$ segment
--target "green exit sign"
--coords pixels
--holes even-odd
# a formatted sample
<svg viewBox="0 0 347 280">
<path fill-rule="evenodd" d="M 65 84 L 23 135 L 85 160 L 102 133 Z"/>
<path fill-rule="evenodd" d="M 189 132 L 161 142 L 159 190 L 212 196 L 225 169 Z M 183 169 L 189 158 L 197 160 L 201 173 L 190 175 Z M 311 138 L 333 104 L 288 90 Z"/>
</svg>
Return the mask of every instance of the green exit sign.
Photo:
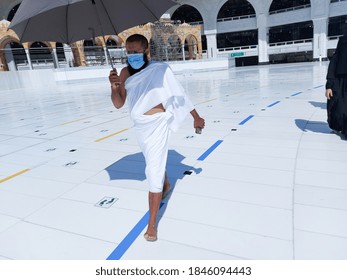
<svg viewBox="0 0 347 280">
<path fill-rule="evenodd" d="M 236 53 L 231 53 L 231 57 L 238 57 L 243 56 L 246 54 L 243 52 L 234 52 Z"/>
</svg>

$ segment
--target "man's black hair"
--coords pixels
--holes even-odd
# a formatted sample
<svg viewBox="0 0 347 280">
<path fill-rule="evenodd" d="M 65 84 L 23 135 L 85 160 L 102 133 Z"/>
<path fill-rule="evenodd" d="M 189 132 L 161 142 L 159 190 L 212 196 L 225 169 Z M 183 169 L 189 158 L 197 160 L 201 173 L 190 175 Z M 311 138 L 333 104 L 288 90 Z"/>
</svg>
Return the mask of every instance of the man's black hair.
<svg viewBox="0 0 347 280">
<path fill-rule="evenodd" d="M 149 45 L 148 42 L 147 38 L 145 36 L 138 34 L 134 34 L 130 36 L 126 39 L 126 43 L 128 42 L 132 43 L 130 42 L 141 42 L 142 47 L 144 47 L 144 49 L 147 49 Z"/>
</svg>

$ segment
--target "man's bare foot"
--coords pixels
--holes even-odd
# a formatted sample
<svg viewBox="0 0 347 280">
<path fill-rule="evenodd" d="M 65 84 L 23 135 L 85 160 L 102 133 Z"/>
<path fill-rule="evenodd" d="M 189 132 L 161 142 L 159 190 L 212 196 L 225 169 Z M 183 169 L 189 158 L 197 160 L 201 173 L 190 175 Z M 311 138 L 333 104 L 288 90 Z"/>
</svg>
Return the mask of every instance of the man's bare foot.
<svg viewBox="0 0 347 280">
<path fill-rule="evenodd" d="M 157 240 L 157 231 L 155 225 L 148 225 L 148 227 L 146 233 L 144 234 L 144 238 L 148 241 L 152 241 L 152 242 Z"/>
</svg>

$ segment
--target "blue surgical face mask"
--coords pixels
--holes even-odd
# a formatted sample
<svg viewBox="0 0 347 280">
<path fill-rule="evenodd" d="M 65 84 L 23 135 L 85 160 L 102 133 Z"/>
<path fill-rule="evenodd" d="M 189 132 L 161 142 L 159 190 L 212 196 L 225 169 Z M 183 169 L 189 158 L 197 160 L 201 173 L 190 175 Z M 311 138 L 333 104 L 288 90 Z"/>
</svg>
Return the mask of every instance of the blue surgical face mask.
<svg viewBox="0 0 347 280">
<path fill-rule="evenodd" d="M 134 69 L 139 69 L 145 64 L 144 55 L 143 53 L 138 53 L 140 54 L 129 54 L 127 59 L 130 66 Z"/>
</svg>

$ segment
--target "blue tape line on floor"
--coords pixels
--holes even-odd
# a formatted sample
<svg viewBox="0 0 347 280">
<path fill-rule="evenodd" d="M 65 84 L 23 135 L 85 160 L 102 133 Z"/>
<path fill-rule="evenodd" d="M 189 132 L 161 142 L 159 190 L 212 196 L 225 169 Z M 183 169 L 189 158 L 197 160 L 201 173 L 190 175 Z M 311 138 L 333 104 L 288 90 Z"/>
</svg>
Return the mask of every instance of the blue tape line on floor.
<svg viewBox="0 0 347 280">
<path fill-rule="evenodd" d="M 239 125 L 243 125 L 255 116 L 253 115 L 251 115 L 239 123 Z"/>
<path fill-rule="evenodd" d="M 224 140 L 219 140 L 211 146 L 207 151 L 198 158 L 199 161 L 203 161 L 204 160 L 219 146 L 223 141 Z"/>
<path fill-rule="evenodd" d="M 292 96 L 296 96 L 302 93 L 303 92 L 297 92 L 297 93 L 290 95 Z"/>
<path fill-rule="evenodd" d="M 134 227 L 109 256 L 106 260 L 120 260 L 121 258 L 145 228 L 147 226 L 149 218 L 149 210 Z M 160 208 L 165 204 L 161 203 Z"/>
<path fill-rule="evenodd" d="M 281 102 L 279 101 L 277 101 L 267 106 L 268 107 L 272 107 L 278 104 L 279 103 Z"/>
</svg>

